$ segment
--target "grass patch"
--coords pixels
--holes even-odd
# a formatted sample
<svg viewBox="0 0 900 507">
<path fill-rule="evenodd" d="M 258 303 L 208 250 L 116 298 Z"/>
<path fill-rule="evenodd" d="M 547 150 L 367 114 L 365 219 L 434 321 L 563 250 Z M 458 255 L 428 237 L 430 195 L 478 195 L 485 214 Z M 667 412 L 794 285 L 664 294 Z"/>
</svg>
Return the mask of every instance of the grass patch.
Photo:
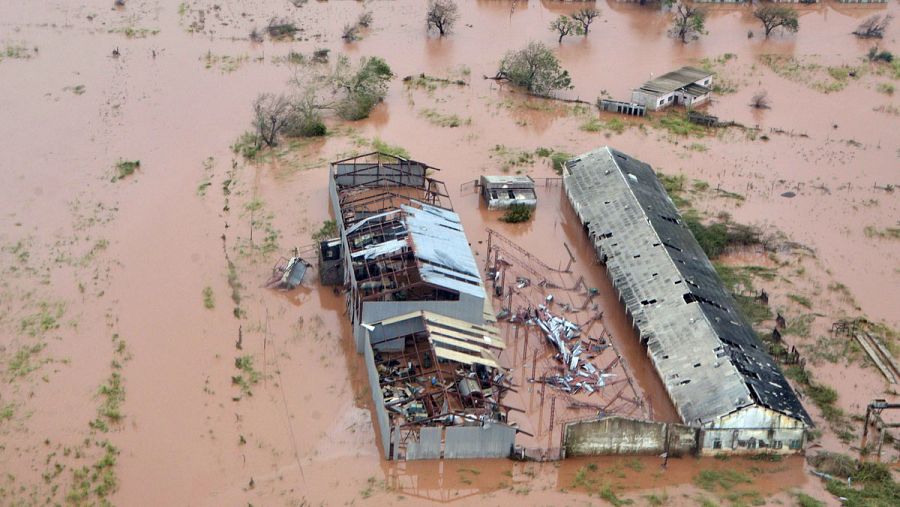
<svg viewBox="0 0 900 507">
<path fill-rule="evenodd" d="M 457 114 L 445 114 L 433 109 L 428 108 L 421 111 L 419 115 L 427 119 L 432 124 L 442 127 L 451 128 L 455 128 L 464 125 L 471 125 L 471 118 L 462 119 Z"/>
<path fill-rule="evenodd" d="M 245 355 L 235 358 L 235 366 L 240 372 L 238 375 L 232 376 L 232 383 L 240 387 L 242 394 L 252 396 L 252 386 L 258 383 L 261 376 L 259 372 L 254 368 L 252 355 Z"/>
<path fill-rule="evenodd" d="M 561 174 L 564 166 L 567 161 L 572 158 L 572 154 L 565 152 L 555 152 L 550 155 L 551 164 L 553 169 L 557 174 Z"/>
<path fill-rule="evenodd" d="M 37 47 L 29 48 L 21 44 L 7 44 L 0 52 L 0 62 L 4 59 L 29 59 L 35 56 L 38 51 Z"/>
<path fill-rule="evenodd" d="M 832 475 L 836 479 L 827 481 L 826 488 L 828 492 L 838 497 L 845 498 L 843 505 L 854 507 L 859 506 L 895 506 L 900 498 L 900 484 L 895 481 L 889 467 L 884 464 L 872 462 L 861 462 L 848 456 L 836 453 L 822 452 L 810 458 L 810 464 L 820 471 Z M 822 505 L 810 503 L 809 505 Z"/>
<path fill-rule="evenodd" d="M 702 470 L 698 475 L 694 477 L 693 482 L 700 488 L 712 492 L 719 488 L 726 491 L 730 491 L 737 486 L 744 484 L 751 484 L 752 480 L 749 476 L 737 471 L 725 469 L 717 470 Z"/>
<path fill-rule="evenodd" d="M 409 152 L 403 147 L 395 145 L 391 145 L 376 137 L 371 140 L 370 145 L 373 150 L 384 154 L 406 159 L 410 158 Z"/>
<path fill-rule="evenodd" d="M 882 229 L 870 225 L 864 228 L 864 233 L 866 237 L 871 238 L 894 239 L 900 239 L 900 228 L 896 227 L 890 227 Z"/>
<path fill-rule="evenodd" d="M 65 312 L 65 306 L 61 303 L 55 303 L 42 302 L 38 303 L 39 311 L 20 319 L 19 332 L 32 337 L 37 337 L 42 336 L 48 332 L 59 328 L 61 319 Z"/>
<path fill-rule="evenodd" d="M 11 403 L 1 406 L 0 407 L 0 423 L 11 420 L 15 414 L 15 406 Z"/>
<path fill-rule="evenodd" d="M 253 160 L 261 150 L 261 143 L 259 137 L 255 132 L 247 131 L 240 136 L 232 145 L 231 148 L 234 153 L 239 155 L 248 160 Z"/>
<path fill-rule="evenodd" d="M 501 221 L 509 223 L 518 223 L 530 221 L 533 215 L 533 208 L 522 204 L 514 204 L 509 207 L 505 213 L 500 219 Z"/>
<path fill-rule="evenodd" d="M 806 297 L 801 295 L 795 294 L 788 294 L 787 297 L 792 301 L 808 309 L 812 309 L 812 304 L 810 300 Z"/>
<path fill-rule="evenodd" d="M 22 346 L 19 349 L 8 362 L 6 370 L 7 378 L 11 381 L 16 378 L 24 377 L 37 369 L 47 361 L 39 361 L 34 358 L 45 348 L 45 344 L 40 343 L 38 344 Z"/>
<path fill-rule="evenodd" d="M 203 289 L 202 293 L 203 299 L 203 303 L 205 308 L 210 310 L 215 308 L 215 300 L 214 293 L 211 287 L 208 286 Z"/>
<path fill-rule="evenodd" d="M 685 136 L 704 137 L 707 132 L 706 128 L 689 121 L 686 114 L 675 112 L 671 112 L 659 118 L 655 124 L 656 127 L 667 131 L 671 134 L 678 136 Z"/>
<path fill-rule="evenodd" d="M 98 390 L 98 394 L 102 399 L 101 404 L 98 408 L 98 417 L 89 423 L 92 428 L 104 432 L 108 432 L 110 423 L 114 424 L 120 422 L 124 417 L 121 411 L 121 405 L 124 401 L 125 397 L 125 392 L 120 373 L 113 371 L 108 379 Z"/>
<path fill-rule="evenodd" d="M 330 238 L 333 238 L 337 236 L 337 225 L 335 220 L 325 220 L 321 228 L 317 231 L 312 234 L 312 239 L 317 242 L 320 242 Z"/>
<path fill-rule="evenodd" d="M 134 174 L 136 170 L 140 169 L 141 165 L 140 160 L 120 160 L 115 164 L 115 173 L 111 181 L 115 182 L 121 180 Z"/>
</svg>

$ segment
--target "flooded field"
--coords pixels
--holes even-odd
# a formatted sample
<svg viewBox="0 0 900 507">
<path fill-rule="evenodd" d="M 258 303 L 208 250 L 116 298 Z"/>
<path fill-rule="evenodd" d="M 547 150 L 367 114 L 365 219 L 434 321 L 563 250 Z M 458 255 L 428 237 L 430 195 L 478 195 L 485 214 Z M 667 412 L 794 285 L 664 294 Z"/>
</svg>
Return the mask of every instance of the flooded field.
<svg viewBox="0 0 900 507">
<path fill-rule="evenodd" d="M 798 491 L 831 504 L 838 503 L 799 456 L 777 461 L 698 459 L 626 458 L 578 459 L 555 463 L 522 463 L 505 460 L 398 463 L 381 459 L 363 362 L 351 342 L 344 295 L 319 285 L 313 269 L 302 286 L 288 293 L 263 288 L 276 261 L 297 246 L 312 262 L 313 236 L 332 215 L 327 192 L 329 161 L 388 147 L 439 168 L 482 270 L 489 226 L 552 267 L 567 264 L 566 242 L 576 258 L 574 271 L 599 291 L 598 310 L 645 403 L 660 421 L 676 417 L 559 186 L 541 188 L 535 218 L 524 224 L 504 224 L 467 185 L 483 174 L 519 173 L 554 179 L 553 154 L 579 154 L 607 144 L 641 159 L 672 179 L 670 192 L 704 217 L 760 227 L 768 241 L 713 259 L 769 298 L 757 328 L 769 333 L 781 313 L 785 348 L 795 347 L 806 363 L 806 376 L 794 378 L 817 425 L 808 453 L 825 449 L 857 456 L 867 404 L 876 397 L 898 402 L 898 394 L 852 338 L 831 331 L 837 320 L 864 318 L 892 351 L 900 350 L 900 236 L 900 146 L 897 66 L 865 59 L 872 46 L 897 53 L 900 24 L 890 24 L 883 39 L 859 39 L 850 34 L 869 15 L 900 13 L 897 3 L 798 5 L 800 32 L 764 34 L 748 6 L 711 6 L 704 36 L 686 46 L 666 36 L 671 14 L 657 7 L 601 0 L 589 35 L 558 39 L 547 27 L 552 19 L 583 7 L 576 1 L 459 0 L 460 20 L 445 38 L 425 31 L 422 1 L 128 0 L 123 4 L 72 1 L 0 3 L 0 504 L 243 505 L 417 504 L 422 503 L 580 505 L 629 499 L 640 505 L 798 503 Z M 327 114 L 328 136 L 285 140 L 247 160 L 231 148 L 251 124 L 251 104 L 259 93 L 293 93 L 290 81 L 310 69 L 304 58 L 320 48 L 337 57 L 382 56 L 394 73 L 385 98 L 366 120 L 344 121 Z M 684 129 L 660 115 L 633 119 L 596 111 L 592 104 L 600 95 L 626 101 L 641 82 L 684 65 L 707 66 L 721 82 L 705 112 L 749 128 Z M 549 45 L 571 75 L 573 87 L 557 96 L 586 104 L 529 97 L 494 80 L 499 59 L 535 39 Z M 290 40 L 251 40 L 275 19 L 286 19 L 300 28 Z M 343 28 L 368 10 L 374 21 L 350 43 L 341 38 Z M 532 404 L 540 403 L 527 382 L 526 364 L 505 355 Z M 766 90 L 771 108 L 750 108 L 752 96 Z M 897 444 L 886 442 L 882 458 L 897 465 Z M 835 398 L 816 396 L 820 384 L 834 389 Z M 424 73 L 450 82 L 411 78 Z"/>
</svg>

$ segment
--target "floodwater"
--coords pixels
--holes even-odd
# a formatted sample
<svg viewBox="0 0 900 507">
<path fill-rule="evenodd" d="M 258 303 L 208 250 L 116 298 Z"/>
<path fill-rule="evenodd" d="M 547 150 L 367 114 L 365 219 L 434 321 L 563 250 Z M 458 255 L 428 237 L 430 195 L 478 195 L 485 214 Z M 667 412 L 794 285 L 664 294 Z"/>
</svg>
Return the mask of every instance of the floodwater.
<svg viewBox="0 0 900 507">
<path fill-rule="evenodd" d="M 581 6 L 548 1 L 460 0 L 460 19 L 453 34 L 442 39 L 424 33 L 423 2 L 290 2 L 271 0 L 161 2 L 130 0 L 120 9 L 107 2 L 0 2 L 0 249 L 3 269 L 0 297 L 0 415 L 1 503 L 66 502 L 76 470 L 100 463 L 103 452 L 94 442 L 109 440 L 116 449 L 114 504 L 274 505 L 419 502 L 575 504 L 592 501 L 572 482 L 583 466 L 614 474 L 617 493 L 632 498 L 667 490 L 671 505 L 692 504 L 707 493 L 692 485 L 693 474 L 724 463 L 712 460 L 672 460 L 664 471 L 648 457 L 641 468 L 655 472 L 617 475 L 626 460 L 603 459 L 540 465 L 505 461 L 390 463 L 382 461 L 374 435 L 362 362 L 350 346 L 342 296 L 316 284 L 313 272 L 296 292 L 282 293 L 261 288 L 278 256 L 311 243 L 310 235 L 329 217 L 326 162 L 366 148 L 372 137 L 405 147 L 414 158 L 438 167 L 477 253 L 490 225 L 550 264 L 565 262 L 564 239 L 602 294 L 603 321 L 655 409 L 659 387 L 627 337 L 629 327 L 599 269 L 586 269 L 592 258 L 564 201 L 548 191 L 532 224 L 505 226 L 458 187 L 482 174 L 521 170 L 537 177 L 554 176 L 546 158 L 511 163 L 540 146 L 577 154 L 608 143 L 670 174 L 680 173 L 745 197 L 697 199 L 697 208 L 779 231 L 816 252 L 773 289 L 775 301 L 791 308 L 785 294 L 806 289 L 823 315 L 812 336 L 846 314 L 900 326 L 900 250 L 896 239 L 870 233 L 898 225 L 897 193 L 882 188 L 900 182 L 896 97 L 878 91 L 878 85 L 897 81 L 870 71 L 829 95 L 808 88 L 809 80 L 781 78 L 757 59 L 762 54 L 793 55 L 819 65 L 858 65 L 872 43 L 849 35 L 871 13 L 898 13 L 897 3 L 868 6 L 835 4 L 799 6 L 801 31 L 764 40 L 747 7 L 712 7 L 707 36 L 686 46 L 666 38 L 666 14 L 631 4 L 598 1 L 602 14 L 587 37 L 569 37 L 559 46 L 546 26 L 553 17 Z M 736 92 L 715 96 L 709 113 L 762 129 L 754 141 L 733 128 L 720 137 L 676 138 L 639 120 L 622 133 L 583 131 L 584 116 L 567 105 L 525 99 L 482 77 L 493 74 L 503 53 L 536 38 L 555 48 L 575 87 L 562 95 L 593 102 L 603 91 L 620 100 L 645 79 L 684 64 L 732 53 L 716 70 L 735 83 Z M 463 77 L 469 85 L 409 90 L 397 78 L 369 120 L 334 126 L 337 134 L 247 165 L 228 148 L 249 125 L 250 103 L 260 91 L 284 92 L 293 70 L 276 57 L 320 47 L 352 56 L 384 56 L 398 77 L 414 74 Z M 841 407 L 854 413 L 888 387 L 869 367 L 833 368 L 813 365 L 816 377 L 839 388 Z M 790 459 L 754 477 L 754 489 L 788 503 L 792 487 L 826 499 L 820 483 L 804 472 L 801 459 Z M 117 371 L 125 388 L 120 420 L 106 431 L 89 426 L 108 397 L 98 390 Z M 274 17 L 288 17 L 304 29 L 296 42 L 250 43 L 248 34 Z M 367 7 L 376 22 L 357 43 L 340 40 L 341 27 Z M 258 377 L 245 391 L 236 382 L 235 358 L 250 355 Z M 424 109 L 471 119 L 455 129 L 435 125 L 423 116 Z M 142 161 L 134 175 L 111 182 L 119 159 Z M 753 93 L 767 89 L 773 107 L 759 112 L 747 107 Z M 893 24 L 879 46 L 897 53 L 898 24 Z M 822 445 L 846 450 L 812 409 L 824 433 Z M 837 301 L 827 286 L 843 284 L 855 302 Z M 267 247 L 266 232 L 278 231 L 277 248 Z M 212 292 L 212 308 L 204 307 L 204 288 Z"/>
</svg>

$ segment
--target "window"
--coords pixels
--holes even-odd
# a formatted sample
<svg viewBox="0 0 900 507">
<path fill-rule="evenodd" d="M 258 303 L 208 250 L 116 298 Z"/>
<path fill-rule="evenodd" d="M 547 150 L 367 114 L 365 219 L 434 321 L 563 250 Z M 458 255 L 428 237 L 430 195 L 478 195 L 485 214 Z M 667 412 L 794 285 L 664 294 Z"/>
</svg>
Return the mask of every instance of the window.
<svg viewBox="0 0 900 507">
<path fill-rule="evenodd" d="M 722 447 L 722 441 L 718 438 L 713 441 L 713 449 L 721 449 Z"/>
<path fill-rule="evenodd" d="M 789 448 L 793 450 L 796 450 L 801 448 L 801 440 L 790 440 L 789 443 Z"/>
<path fill-rule="evenodd" d="M 674 98 L 674 95 L 670 96 L 668 98 L 669 103 L 670 102 L 672 102 Z"/>
<path fill-rule="evenodd" d="M 658 102 L 658 105 L 662 105 L 664 103 L 664 99 L 660 99 Z"/>
<path fill-rule="evenodd" d="M 774 449 L 780 449 L 784 446 L 783 445 L 782 441 L 776 440 L 774 442 L 773 440 L 772 447 Z"/>
</svg>

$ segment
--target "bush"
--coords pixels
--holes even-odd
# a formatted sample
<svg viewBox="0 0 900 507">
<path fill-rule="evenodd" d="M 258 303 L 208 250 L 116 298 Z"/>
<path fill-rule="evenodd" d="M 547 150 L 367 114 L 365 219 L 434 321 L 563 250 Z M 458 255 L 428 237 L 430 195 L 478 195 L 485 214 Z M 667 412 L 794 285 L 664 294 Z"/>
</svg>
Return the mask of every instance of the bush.
<svg viewBox="0 0 900 507">
<path fill-rule="evenodd" d="M 330 79 L 336 90 L 344 96 L 336 102 L 335 111 L 342 118 L 348 120 L 359 120 L 367 117 L 376 104 L 382 101 L 387 91 L 387 83 L 394 76 L 386 61 L 378 57 L 362 57 L 356 70 L 352 68 L 348 58 L 341 56 Z"/>
<path fill-rule="evenodd" d="M 500 220 L 509 223 L 518 223 L 530 221 L 534 213 L 532 207 L 520 204 L 514 204 L 507 209 L 507 210 Z"/>
<path fill-rule="evenodd" d="M 136 170 L 140 168 L 141 164 L 140 160 L 129 161 L 127 160 L 119 160 L 116 164 L 116 173 L 112 180 L 113 181 L 117 181 L 125 178 L 132 175 Z"/>
</svg>

